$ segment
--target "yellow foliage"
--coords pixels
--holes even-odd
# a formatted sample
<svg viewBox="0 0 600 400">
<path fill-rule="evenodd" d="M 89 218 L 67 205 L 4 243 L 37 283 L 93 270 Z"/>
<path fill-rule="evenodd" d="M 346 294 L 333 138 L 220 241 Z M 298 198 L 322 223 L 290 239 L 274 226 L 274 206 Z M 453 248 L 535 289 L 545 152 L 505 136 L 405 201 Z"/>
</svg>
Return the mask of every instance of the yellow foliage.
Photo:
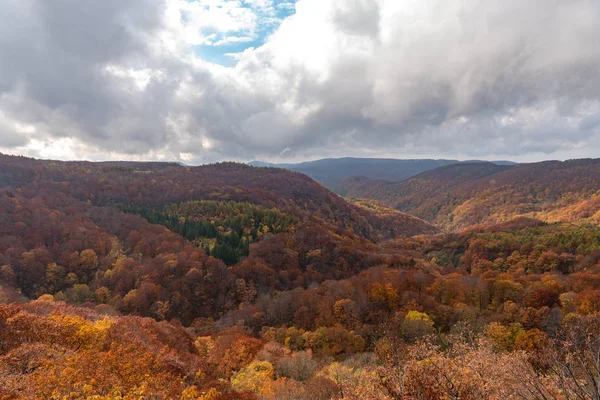
<svg viewBox="0 0 600 400">
<path fill-rule="evenodd" d="M 80 317 L 69 315 L 53 315 L 52 319 L 72 331 L 72 335 L 70 339 L 73 345 L 83 348 L 92 348 L 101 346 L 106 339 L 108 331 L 112 325 L 111 321 L 108 317 L 94 322 L 88 321 Z"/>
<path fill-rule="evenodd" d="M 517 323 L 510 324 L 509 326 L 505 326 L 497 322 L 492 322 L 485 327 L 485 334 L 497 351 L 511 351 L 514 345 L 516 338 L 524 332 L 524 331 L 521 325 Z"/>
<path fill-rule="evenodd" d="M 220 394 L 218 390 L 214 388 L 212 388 L 205 393 L 201 393 L 196 386 L 192 386 L 182 391 L 181 400 L 212 400 L 217 399 Z"/>
<path fill-rule="evenodd" d="M 433 327 L 434 324 L 432 319 L 425 313 L 424 313 L 414 310 L 408 312 L 404 319 L 405 322 L 422 322 L 427 325 Z"/>
<path fill-rule="evenodd" d="M 434 333 L 434 323 L 430 316 L 426 314 L 415 310 L 411 310 L 405 315 L 402 325 L 402 333 L 406 340 L 413 340 Z"/>
<path fill-rule="evenodd" d="M 258 393 L 262 393 L 264 389 L 266 389 L 274 377 L 274 369 L 272 364 L 266 361 L 254 361 L 235 374 L 231 379 L 231 385 L 234 390 L 241 391 L 250 391 Z"/>
<path fill-rule="evenodd" d="M 210 336 L 202 336 L 197 338 L 195 342 L 195 346 L 198 350 L 200 355 L 205 358 L 213 351 L 214 347 L 214 342 Z"/>
</svg>

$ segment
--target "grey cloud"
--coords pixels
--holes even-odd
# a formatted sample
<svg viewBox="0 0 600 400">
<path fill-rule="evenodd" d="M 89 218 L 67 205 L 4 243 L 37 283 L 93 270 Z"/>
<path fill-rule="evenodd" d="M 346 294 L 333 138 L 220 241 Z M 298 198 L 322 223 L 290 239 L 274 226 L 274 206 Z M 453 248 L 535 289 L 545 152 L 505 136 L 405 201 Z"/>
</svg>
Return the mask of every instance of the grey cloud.
<svg viewBox="0 0 600 400">
<path fill-rule="evenodd" d="M 379 31 L 379 6 L 376 0 L 355 0 L 355 1 L 336 4 L 333 20 L 336 26 L 344 32 L 355 35 L 362 35 L 369 36 L 377 39 Z"/>
<path fill-rule="evenodd" d="M 217 74 L 198 63 L 189 63 L 191 50 L 183 48 L 174 53 L 158 52 L 151 46 L 165 27 L 164 15 L 167 0 L 111 0 L 91 3 L 73 0 L 31 1 L 6 0 L 0 6 L 0 111 L 19 122 L 37 126 L 35 137 L 74 137 L 103 150 L 134 154 L 159 151 L 191 153 L 196 161 L 302 156 L 341 155 L 350 149 L 389 154 L 393 150 L 423 154 L 487 156 L 498 154 L 556 153 L 599 141 L 600 107 L 600 4 L 595 0 L 533 0 L 525 2 L 519 0 L 466 2 L 434 0 L 419 3 L 414 15 L 400 11 L 390 13 L 385 2 L 374 0 L 332 0 L 331 14 L 327 16 L 341 47 L 328 52 L 326 69 L 317 73 L 301 61 L 282 63 L 277 52 L 286 45 L 275 35 L 272 43 L 243 54 L 236 69 Z M 143 90 L 137 89 L 131 79 L 106 71 L 108 67 L 150 69 L 161 76 L 152 78 Z M 24 145 L 28 138 L 13 141 L 0 129 L 0 147 Z M 311 15 L 295 15 L 305 29 L 311 29 Z M 315 11 L 320 5 L 318 0 L 301 0 Z"/>
<path fill-rule="evenodd" d="M 18 132 L 12 127 L 8 126 L 0 120 L 0 147 L 9 148 L 16 148 L 24 145 L 28 143 L 28 138 L 22 134 Z"/>
<path fill-rule="evenodd" d="M 107 74 L 106 67 L 113 65 L 128 67 L 152 66 L 158 61 L 151 58 L 146 40 L 161 27 L 165 4 L 160 1 L 132 1 L 113 0 L 97 2 L 85 2 L 70 0 L 17 2 L 10 0 L 0 6 L 0 24 L 4 40 L 0 40 L 0 54 L 11 54 L 0 61 L 0 80 L 6 82 L 0 102 L 0 107 L 19 121 L 44 125 L 46 135 L 61 137 L 68 131 L 84 140 L 104 146 L 134 151 L 158 145 L 165 130 L 158 116 L 170 106 L 162 101 L 172 89 L 168 83 L 150 87 L 145 99 L 135 95 L 125 82 Z"/>
<path fill-rule="evenodd" d="M 490 2 L 469 3 L 445 18 L 460 18 L 460 24 L 453 23 L 408 39 L 405 27 L 399 22 L 391 44 L 379 46 L 375 43 L 375 54 L 368 59 L 371 77 L 358 73 L 333 73 L 317 97 L 325 99 L 357 90 L 358 96 L 369 104 L 357 100 L 353 106 L 347 107 L 350 96 L 326 104 L 307 125 L 307 138 L 313 138 L 318 145 L 326 138 L 337 135 L 342 140 L 349 131 L 365 148 L 427 141 L 423 148 L 440 153 L 459 147 L 479 156 L 498 152 L 497 143 L 505 152 L 558 151 L 563 145 L 576 144 L 586 139 L 577 129 L 564 126 L 564 121 L 552 115 L 533 129 L 528 121 L 519 121 L 506 128 L 497 123 L 488 123 L 504 116 L 510 116 L 512 109 L 529 108 L 535 113 L 555 102 L 561 105 L 570 104 L 573 114 L 561 116 L 577 118 L 576 108 L 589 102 L 598 102 L 600 86 L 600 45 L 595 38 L 600 37 L 600 28 L 595 21 L 600 15 L 600 4 L 592 1 L 558 2 L 509 2 L 502 2 L 503 10 L 492 10 L 501 6 Z M 475 138 L 465 135 L 465 126 L 451 122 L 460 116 L 469 117 L 468 128 L 477 134 Z M 362 62 L 341 54 L 339 63 L 348 67 Z M 450 131 L 454 134 L 448 141 L 442 140 Z M 442 7 L 440 13 L 448 11 Z"/>
<path fill-rule="evenodd" d="M 586 117 L 582 119 L 579 123 L 579 129 L 584 130 L 590 130 L 600 126 L 600 112 L 593 114 Z"/>
</svg>

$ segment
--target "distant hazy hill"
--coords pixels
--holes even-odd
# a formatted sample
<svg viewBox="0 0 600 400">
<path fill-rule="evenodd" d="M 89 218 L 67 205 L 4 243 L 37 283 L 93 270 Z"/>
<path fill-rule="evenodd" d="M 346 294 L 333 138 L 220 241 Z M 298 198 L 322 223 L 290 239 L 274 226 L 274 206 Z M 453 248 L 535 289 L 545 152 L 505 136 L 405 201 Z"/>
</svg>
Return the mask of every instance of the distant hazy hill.
<svg viewBox="0 0 600 400">
<path fill-rule="evenodd" d="M 447 230 L 459 229 L 477 224 L 500 223 L 519 216 L 535 218 L 550 222 L 600 221 L 600 160 L 586 160 L 555 161 L 509 166 L 490 163 L 465 163 L 442 167 L 416 176 L 403 182 L 393 182 L 357 177 L 346 179 L 340 186 L 349 196 L 374 199 L 398 210 L 408 212 Z"/>
<path fill-rule="evenodd" d="M 262 167 L 274 167 L 283 168 L 303 173 L 318 181 L 330 189 L 345 194 L 339 184 L 344 180 L 353 176 L 361 176 L 373 179 L 380 179 L 393 182 L 397 182 L 405 180 L 426 171 L 445 166 L 462 162 L 457 160 L 409 159 L 358 158 L 330 158 L 294 164 L 290 163 L 280 164 L 275 164 L 258 161 L 251 161 L 250 165 Z M 495 164 L 515 164 L 507 161 L 500 161 Z"/>
<path fill-rule="evenodd" d="M 510 168 L 511 166 L 498 165 L 491 163 L 475 162 L 465 163 L 446 166 L 424 172 L 402 182 L 391 182 L 386 180 L 376 179 L 359 176 L 349 178 L 340 183 L 340 190 L 350 197 L 374 199 L 401 210 L 410 211 L 420 207 L 438 194 L 447 192 L 452 187 L 469 181 L 482 178 Z"/>
</svg>

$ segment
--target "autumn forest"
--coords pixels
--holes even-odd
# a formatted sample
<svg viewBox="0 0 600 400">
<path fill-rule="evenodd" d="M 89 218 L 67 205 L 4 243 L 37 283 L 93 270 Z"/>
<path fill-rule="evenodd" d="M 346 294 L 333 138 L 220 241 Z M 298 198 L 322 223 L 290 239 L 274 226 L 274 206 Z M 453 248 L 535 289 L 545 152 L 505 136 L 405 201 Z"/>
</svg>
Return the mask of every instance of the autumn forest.
<svg viewBox="0 0 600 400">
<path fill-rule="evenodd" d="M 479 162 L 444 165 L 398 182 L 351 176 L 336 185 L 337 194 L 305 175 L 283 169 L 226 162 L 195 167 L 175 163 L 129 162 L 64 162 L 0 155 L 0 399 L 261 399 L 270 400 L 383 399 L 600 399 L 600 159 L 506 165 Z"/>
</svg>

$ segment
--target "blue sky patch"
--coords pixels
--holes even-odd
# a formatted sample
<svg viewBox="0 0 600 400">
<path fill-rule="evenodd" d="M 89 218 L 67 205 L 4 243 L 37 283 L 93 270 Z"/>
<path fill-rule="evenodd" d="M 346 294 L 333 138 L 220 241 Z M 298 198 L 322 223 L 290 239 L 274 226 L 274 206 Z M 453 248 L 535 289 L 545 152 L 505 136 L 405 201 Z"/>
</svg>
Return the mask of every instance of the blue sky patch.
<svg viewBox="0 0 600 400">
<path fill-rule="evenodd" d="M 200 34 L 204 39 L 202 43 L 194 46 L 195 54 L 205 61 L 231 67 L 237 63 L 237 59 L 233 54 L 240 53 L 249 48 L 256 48 L 265 43 L 268 38 L 279 26 L 283 20 L 295 13 L 295 0 L 188 0 L 188 3 L 196 3 L 203 7 L 203 12 L 200 16 L 203 20 L 197 22 L 200 27 Z M 182 23 L 196 25 L 194 22 L 190 21 L 191 15 L 182 12 Z M 211 16 L 215 16 L 215 21 L 210 21 Z M 217 16 L 223 20 L 216 20 Z M 239 29 L 233 29 L 235 25 Z"/>
</svg>

